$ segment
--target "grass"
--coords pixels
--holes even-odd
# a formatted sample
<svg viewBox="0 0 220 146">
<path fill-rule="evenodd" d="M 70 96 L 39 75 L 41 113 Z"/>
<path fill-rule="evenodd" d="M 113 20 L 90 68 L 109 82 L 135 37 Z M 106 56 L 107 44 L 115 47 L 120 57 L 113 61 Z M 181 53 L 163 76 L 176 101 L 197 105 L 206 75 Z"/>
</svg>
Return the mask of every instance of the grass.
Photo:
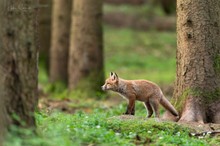
<svg viewBox="0 0 220 146">
<path fill-rule="evenodd" d="M 10 140 L 8 140 L 5 146 L 61 146 L 97 145 L 114 145 L 123 146 L 146 145 L 150 145 L 155 146 L 162 145 L 177 146 L 175 145 L 188 146 L 206 146 L 219 143 L 219 139 L 207 137 L 200 139 L 193 137 L 189 136 L 189 129 L 181 126 L 174 123 L 164 122 L 159 122 L 154 119 L 145 119 L 145 111 L 142 109 L 137 109 L 141 114 L 136 116 L 135 118 L 131 116 L 131 118 L 125 119 L 119 117 L 116 115 L 120 115 L 122 110 L 124 110 L 124 105 L 119 105 L 112 108 L 98 108 L 94 109 L 92 113 L 86 113 L 80 110 L 73 114 L 68 114 L 57 111 L 51 113 L 47 113 L 43 111 L 38 112 L 37 111 L 35 115 L 37 120 L 37 135 L 30 130 L 18 129 L 16 127 L 12 127 L 13 134 L 9 135 Z"/>
</svg>

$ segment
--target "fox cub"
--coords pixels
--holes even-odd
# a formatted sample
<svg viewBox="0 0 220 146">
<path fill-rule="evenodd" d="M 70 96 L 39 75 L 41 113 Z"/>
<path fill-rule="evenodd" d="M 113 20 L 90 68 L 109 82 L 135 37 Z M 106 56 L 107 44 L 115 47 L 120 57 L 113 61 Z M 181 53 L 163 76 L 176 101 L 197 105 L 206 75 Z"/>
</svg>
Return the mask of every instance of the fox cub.
<svg viewBox="0 0 220 146">
<path fill-rule="evenodd" d="M 153 112 L 155 112 L 155 116 L 159 119 L 159 104 L 161 104 L 161 105 L 175 116 L 178 116 L 178 113 L 168 100 L 165 98 L 159 86 L 154 83 L 147 80 L 126 80 L 119 78 L 117 74 L 112 72 L 111 71 L 110 76 L 107 80 L 106 78 L 105 84 L 102 86 L 102 90 L 107 91 L 105 90 L 110 90 L 118 93 L 123 97 L 124 97 L 128 100 L 128 104 L 126 112 L 124 114 L 134 115 L 135 113 L 135 101 L 138 100 L 143 102 L 148 112 L 148 118 L 152 116 Z"/>
</svg>

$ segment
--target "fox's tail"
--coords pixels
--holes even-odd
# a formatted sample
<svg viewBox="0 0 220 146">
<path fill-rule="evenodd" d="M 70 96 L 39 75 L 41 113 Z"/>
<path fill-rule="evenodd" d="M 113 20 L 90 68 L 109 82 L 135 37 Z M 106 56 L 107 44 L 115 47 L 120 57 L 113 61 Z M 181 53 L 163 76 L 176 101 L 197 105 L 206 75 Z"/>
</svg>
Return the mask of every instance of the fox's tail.
<svg viewBox="0 0 220 146">
<path fill-rule="evenodd" d="M 162 97 L 160 101 L 161 105 L 166 109 L 171 112 L 174 116 L 179 116 L 177 111 L 176 110 L 168 100 L 162 95 Z"/>
</svg>

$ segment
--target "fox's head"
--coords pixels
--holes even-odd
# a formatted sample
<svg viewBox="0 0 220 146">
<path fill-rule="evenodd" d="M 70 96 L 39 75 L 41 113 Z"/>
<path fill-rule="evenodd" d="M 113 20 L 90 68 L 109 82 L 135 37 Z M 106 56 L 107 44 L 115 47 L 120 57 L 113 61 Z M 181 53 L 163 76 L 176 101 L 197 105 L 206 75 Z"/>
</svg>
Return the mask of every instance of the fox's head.
<svg viewBox="0 0 220 146">
<path fill-rule="evenodd" d="M 101 87 L 103 91 L 109 90 L 116 91 L 117 91 L 118 87 L 118 81 L 119 79 L 117 74 L 113 72 L 111 72 L 110 75 L 110 77 L 106 79 L 105 84 Z"/>
</svg>

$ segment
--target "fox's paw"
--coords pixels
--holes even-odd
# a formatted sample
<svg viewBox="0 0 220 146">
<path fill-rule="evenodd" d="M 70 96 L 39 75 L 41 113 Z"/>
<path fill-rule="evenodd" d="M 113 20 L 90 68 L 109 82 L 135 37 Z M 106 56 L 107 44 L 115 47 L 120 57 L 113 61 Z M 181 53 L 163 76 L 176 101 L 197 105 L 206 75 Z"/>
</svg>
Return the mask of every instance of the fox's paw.
<svg viewBox="0 0 220 146">
<path fill-rule="evenodd" d="M 128 113 L 130 112 L 126 112 L 122 114 L 125 115 L 135 115 L 135 113 L 134 112 Z"/>
</svg>

